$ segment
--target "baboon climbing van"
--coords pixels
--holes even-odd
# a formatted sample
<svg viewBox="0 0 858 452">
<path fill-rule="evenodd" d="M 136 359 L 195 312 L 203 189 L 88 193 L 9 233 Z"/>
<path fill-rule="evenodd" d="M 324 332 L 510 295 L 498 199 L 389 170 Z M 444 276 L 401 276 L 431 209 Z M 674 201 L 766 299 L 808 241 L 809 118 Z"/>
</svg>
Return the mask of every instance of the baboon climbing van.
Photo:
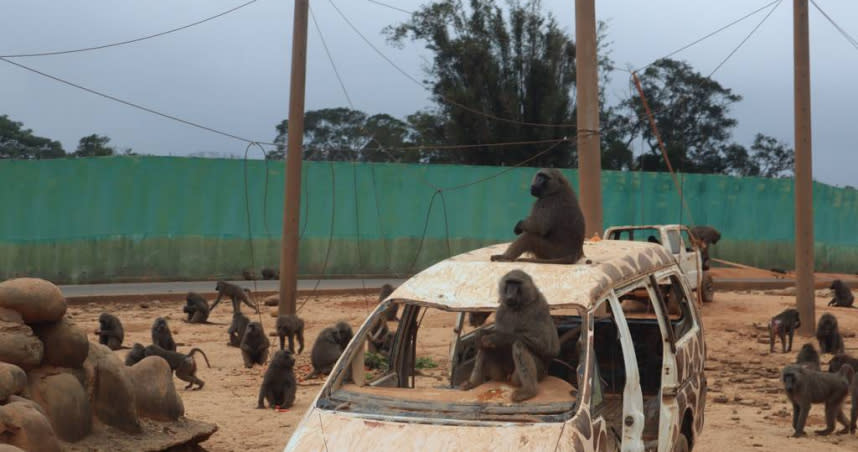
<svg viewBox="0 0 858 452">
<path fill-rule="evenodd" d="M 572 265 L 490 261 L 490 255 L 502 253 L 509 244 L 500 244 L 468 252 L 439 262 L 406 281 L 376 307 L 354 336 L 287 444 L 285 451 L 661 451 L 691 451 L 702 430 L 707 386 L 703 368 L 706 352 L 700 314 L 675 259 L 661 245 L 628 241 L 603 240 L 584 242 L 586 262 Z M 489 381 L 467 390 L 459 389 L 473 369 L 478 334 L 494 329 L 493 312 L 498 308 L 498 281 L 513 268 L 527 272 L 546 299 L 562 346 L 558 357 L 552 360 L 546 377 L 539 382 L 537 396 L 519 403 L 510 402 L 513 388 L 508 382 Z M 400 307 L 400 321 L 387 323 L 393 335 L 388 348 L 368 353 L 385 310 L 394 303 Z M 472 314 L 489 313 L 488 319 Z"/>
</svg>

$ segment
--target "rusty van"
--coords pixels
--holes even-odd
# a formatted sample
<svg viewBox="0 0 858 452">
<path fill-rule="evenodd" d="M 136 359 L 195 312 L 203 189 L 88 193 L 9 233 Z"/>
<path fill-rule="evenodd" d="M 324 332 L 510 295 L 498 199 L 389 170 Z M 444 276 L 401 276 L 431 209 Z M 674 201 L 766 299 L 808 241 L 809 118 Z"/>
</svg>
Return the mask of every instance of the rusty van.
<svg viewBox="0 0 858 452">
<path fill-rule="evenodd" d="M 706 351 L 700 313 L 676 260 L 662 245 L 630 241 L 585 241 L 584 252 L 588 263 L 569 265 L 490 261 L 490 255 L 502 253 L 507 244 L 485 247 L 441 261 L 410 278 L 376 307 L 356 333 L 289 440 L 285 451 L 689 451 L 695 446 L 703 427 L 707 385 L 704 370 Z M 508 383 L 489 381 L 466 391 L 458 388 L 470 374 L 475 358 L 475 339 L 480 329 L 491 330 L 498 299 L 498 280 L 513 268 L 527 272 L 546 298 L 561 342 L 561 354 L 554 359 L 534 398 L 516 404 L 510 401 L 512 389 Z M 372 370 L 365 366 L 369 330 L 392 304 L 399 306 L 399 320 L 388 325 L 395 330 L 386 365 Z M 490 314 L 486 322 L 474 327 L 469 320 L 469 312 Z M 626 309 L 626 300 L 645 309 Z"/>
</svg>

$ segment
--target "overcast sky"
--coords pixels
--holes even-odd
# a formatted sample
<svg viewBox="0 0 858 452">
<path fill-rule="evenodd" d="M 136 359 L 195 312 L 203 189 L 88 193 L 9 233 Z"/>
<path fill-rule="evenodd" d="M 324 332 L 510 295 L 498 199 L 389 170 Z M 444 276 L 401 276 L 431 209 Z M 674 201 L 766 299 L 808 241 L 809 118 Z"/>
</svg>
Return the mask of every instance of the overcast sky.
<svg viewBox="0 0 858 452">
<path fill-rule="evenodd" d="M 15 59 L 20 63 L 85 86 L 162 112 L 258 141 L 273 141 L 275 124 L 287 117 L 293 6 L 292 0 L 260 0 L 234 13 L 176 33 L 128 45 L 83 53 Z M 202 152 L 239 155 L 245 151 L 244 143 L 167 120 L 63 85 L 0 61 L 0 114 L 6 114 L 42 136 L 60 140 L 67 151 L 73 151 L 80 137 L 93 133 L 108 135 L 116 146 L 150 154 L 181 155 Z M 131 39 L 190 23 L 241 4 L 246 0 L 131 1 L 127 0 L 3 0 L 0 6 L 0 55 L 69 49 Z M 713 77 L 744 98 L 731 112 L 739 122 L 733 140 L 749 147 L 757 131 L 793 144 L 792 47 L 792 1 L 782 1 L 769 19 Z M 855 134 L 858 91 L 853 85 L 858 71 L 858 52 L 812 5 L 810 14 L 813 118 L 814 179 L 834 185 L 858 185 L 853 175 L 858 165 Z M 613 60 L 622 68 L 642 66 L 768 3 L 764 0 L 596 0 L 597 19 L 608 21 Z M 427 93 L 384 61 L 346 25 L 327 0 L 311 0 L 311 6 L 356 108 L 370 113 L 384 112 L 401 117 L 429 105 Z M 404 13 L 363 0 L 332 0 L 374 44 L 406 71 L 420 78 L 427 53 L 420 44 L 398 49 L 386 45 L 381 28 L 408 18 Z M 316 27 L 310 22 L 306 106 L 311 109 L 348 105 L 321 44 Z M 677 55 L 703 74 L 709 74 L 764 17 L 765 11 Z M 816 0 L 819 5 L 852 36 L 858 39 L 858 2 L 851 0 Z M 574 34 L 574 0 L 543 0 L 544 6 L 570 34 Z M 628 73 L 615 72 L 607 92 L 610 103 L 628 95 Z M 425 0 L 382 0 L 405 10 L 415 10 Z"/>
</svg>

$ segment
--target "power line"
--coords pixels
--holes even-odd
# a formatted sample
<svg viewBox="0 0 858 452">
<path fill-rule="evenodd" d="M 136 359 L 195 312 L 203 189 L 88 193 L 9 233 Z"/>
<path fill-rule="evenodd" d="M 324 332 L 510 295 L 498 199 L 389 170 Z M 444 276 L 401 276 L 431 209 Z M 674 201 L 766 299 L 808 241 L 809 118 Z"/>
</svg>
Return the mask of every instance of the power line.
<svg viewBox="0 0 858 452">
<path fill-rule="evenodd" d="M 438 97 L 446 103 L 461 109 L 496 121 L 535 127 L 558 128 L 575 128 L 576 124 L 556 124 L 529 122 L 509 118 L 505 118 L 472 108 L 457 102 L 443 95 L 437 94 Z M 352 22 L 339 8 L 332 0 L 328 0 L 331 5 L 352 30 L 377 54 L 396 70 L 408 79 L 428 92 L 428 88 L 420 81 L 399 66 L 372 43 Z"/>
<path fill-rule="evenodd" d="M 372 3 L 373 3 L 384 7 L 411 15 L 413 12 L 394 6 L 386 3 L 374 0 L 366 0 Z"/>
<path fill-rule="evenodd" d="M 82 48 L 64 50 L 40 52 L 4 55 L 0 55 L 0 57 L 9 58 L 37 57 L 58 55 L 91 51 L 120 46 L 138 42 L 162 36 L 190 28 L 194 26 L 202 24 L 226 15 L 243 8 L 257 1 L 258 0 L 250 0 L 242 4 L 220 13 L 189 24 L 161 32 L 123 41 Z"/>
<path fill-rule="evenodd" d="M 722 27 L 678 49 L 664 56 L 659 58 L 648 64 L 630 72 L 639 72 L 645 69 L 661 59 L 669 58 L 674 55 L 683 51 L 739 23 L 776 3 L 778 3 L 782 0 L 775 0 L 737 19 Z"/>
<path fill-rule="evenodd" d="M 778 0 L 777 2 L 764 17 L 749 33 L 713 70 L 707 77 L 710 78 L 746 43 L 749 39 L 767 20 L 777 8 L 781 4 L 782 0 Z"/>
<path fill-rule="evenodd" d="M 11 60 L 5 57 L 0 57 L 0 61 L 4 62 L 55 81 L 113 101 L 140 110 L 168 119 L 193 127 L 238 140 L 247 143 L 255 143 L 267 145 L 274 145 L 274 143 L 253 140 L 239 136 L 223 131 L 206 126 L 165 113 L 160 112 L 150 108 L 106 94 L 43 72 L 36 69 Z"/>
<path fill-rule="evenodd" d="M 345 97 L 350 107 L 354 109 L 354 106 L 341 76 L 338 70 L 322 32 L 312 8 L 309 8 L 310 14 L 316 30 L 335 75 L 339 83 Z"/>
<path fill-rule="evenodd" d="M 810 1 L 816 9 L 829 21 L 848 42 L 854 47 L 858 50 L 858 41 L 854 38 L 840 26 L 813 0 Z"/>
</svg>

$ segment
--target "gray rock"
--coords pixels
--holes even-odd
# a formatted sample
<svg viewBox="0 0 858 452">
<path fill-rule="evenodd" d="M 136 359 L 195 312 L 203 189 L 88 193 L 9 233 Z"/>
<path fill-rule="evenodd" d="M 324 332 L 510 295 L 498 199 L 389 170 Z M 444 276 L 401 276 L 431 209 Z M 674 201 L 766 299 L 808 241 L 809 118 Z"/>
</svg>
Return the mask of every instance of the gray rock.
<svg viewBox="0 0 858 452">
<path fill-rule="evenodd" d="M 39 404 L 47 415 L 53 429 L 57 436 L 64 441 L 75 442 L 87 436 L 92 430 L 92 413 L 87 395 L 83 387 L 75 377 L 67 373 L 50 374 L 56 370 L 46 369 L 35 369 L 28 374 L 30 393 L 33 401 Z"/>
<path fill-rule="evenodd" d="M 0 407 L 0 429 L 4 432 L 4 440 L 11 445 L 27 451 L 52 452 L 60 452 L 60 444 L 50 422 L 44 414 L 30 404 L 19 401 L 15 401 Z"/>
<path fill-rule="evenodd" d="M 149 356 L 132 366 L 127 368 L 133 382 L 137 409 L 139 416 L 161 421 L 170 421 L 175 420 L 184 415 L 184 407 L 181 399 L 176 391 L 171 370 L 168 363 L 163 358 L 156 356 Z"/>
<path fill-rule="evenodd" d="M 89 350 L 89 342 L 84 331 L 68 320 L 64 318 L 57 322 L 37 324 L 33 326 L 33 331 L 37 335 L 44 345 L 44 351 L 42 364 L 70 368 L 79 368 L 87 357 Z"/>
<path fill-rule="evenodd" d="M 67 308 L 65 299 L 58 287 L 46 280 L 35 278 L 17 278 L 0 283 L 0 306 L 17 311 L 26 323 L 55 322 L 60 320 L 65 313 Z"/>
<path fill-rule="evenodd" d="M 128 433 L 142 433 L 142 428 L 137 410 L 134 385 L 128 371 L 121 360 L 106 346 L 90 342 L 90 350 L 84 365 L 86 373 L 86 385 L 91 404 L 98 419 L 104 423 Z"/>
<path fill-rule="evenodd" d="M 7 363 L 0 362 L 0 403 L 6 403 L 12 395 L 22 395 L 28 386 L 27 376 L 23 369 L 15 365 Z"/>
<path fill-rule="evenodd" d="M 10 363 L 20 367 L 26 371 L 39 366 L 42 360 L 43 354 L 43 344 L 33 333 L 31 328 L 24 324 L 0 321 L 0 361 Z"/>
</svg>

